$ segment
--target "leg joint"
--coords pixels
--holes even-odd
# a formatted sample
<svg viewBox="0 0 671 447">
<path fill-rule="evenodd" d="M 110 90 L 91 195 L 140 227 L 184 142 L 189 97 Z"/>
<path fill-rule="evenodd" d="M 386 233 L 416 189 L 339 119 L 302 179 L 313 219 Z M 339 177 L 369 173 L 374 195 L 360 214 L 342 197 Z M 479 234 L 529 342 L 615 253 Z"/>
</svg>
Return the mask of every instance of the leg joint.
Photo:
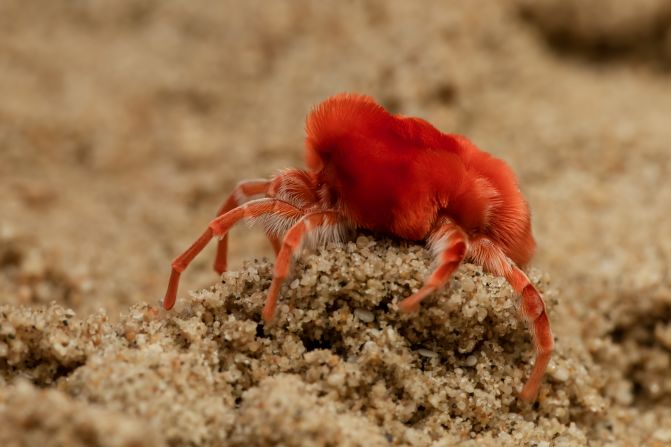
<svg viewBox="0 0 671 447">
<path fill-rule="evenodd" d="M 538 292 L 533 285 L 529 284 L 522 290 L 522 312 L 525 318 L 531 321 L 534 321 L 540 317 L 545 311 L 544 303 Z"/>
</svg>

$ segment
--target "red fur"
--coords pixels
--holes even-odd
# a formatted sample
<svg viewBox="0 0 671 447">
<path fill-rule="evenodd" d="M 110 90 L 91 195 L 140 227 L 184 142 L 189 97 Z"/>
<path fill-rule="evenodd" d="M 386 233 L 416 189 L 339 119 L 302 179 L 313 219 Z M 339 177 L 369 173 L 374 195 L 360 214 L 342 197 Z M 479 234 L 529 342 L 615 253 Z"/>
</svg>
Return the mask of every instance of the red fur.
<svg viewBox="0 0 671 447">
<path fill-rule="evenodd" d="M 535 244 L 532 236 L 528 207 L 518 188 L 515 176 L 506 163 L 478 149 L 464 137 L 443 133 L 424 120 L 390 114 L 367 96 L 343 94 L 332 97 L 316 107 L 307 119 L 306 158 L 309 166 L 320 180 L 331 187 L 343 214 L 349 217 L 357 226 L 413 240 L 425 240 L 440 215 L 451 217 L 469 236 L 484 235 L 500 245 L 507 256 L 520 265 L 526 264 L 532 256 Z M 492 193 L 496 194 L 496 200 L 491 200 Z"/>
<path fill-rule="evenodd" d="M 174 260 L 163 307 L 170 309 L 175 303 L 181 273 L 214 236 L 221 237 L 214 268 L 220 273 L 226 269 L 227 231 L 242 218 L 262 223 L 277 253 L 274 276 L 262 315 L 267 322 L 273 318 L 282 283 L 289 272 L 292 257 L 305 239 L 340 240 L 347 231 L 363 228 L 411 240 L 426 240 L 435 253 L 438 265 L 422 288 L 398 303 L 399 310 L 407 311 L 415 310 L 426 297 L 443 286 L 465 258 L 481 264 L 488 271 L 505 277 L 522 299 L 523 317 L 529 321 L 536 344 L 537 356 L 532 372 L 519 396 L 526 400 L 534 400 L 551 356 L 554 341 L 541 296 L 518 265 L 526 264 L 533 254 L 535 244 L 532 236 L 528 206 L 519 190 L 516 178 L 506 163 L 477 148 L 464 137 L 443 133 L 422 119 L 390 114 L 367 96 L 343 94 L 332 97 L 315 108 L 306 121 L 306 160 L 309 170 L 287 169 L 268 180 L 243 182 L 222 206 L 218 216 L 194 244 Z M 255 195 L 264 197 L 248 202 Z"/>
</svg>

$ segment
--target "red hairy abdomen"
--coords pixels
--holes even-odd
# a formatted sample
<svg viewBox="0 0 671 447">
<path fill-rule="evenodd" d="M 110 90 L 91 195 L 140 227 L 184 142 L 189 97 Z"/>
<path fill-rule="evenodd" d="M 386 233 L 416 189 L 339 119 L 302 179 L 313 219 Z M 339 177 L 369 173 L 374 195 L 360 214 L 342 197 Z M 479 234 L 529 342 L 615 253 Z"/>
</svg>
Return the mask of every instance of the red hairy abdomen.
<svg viewBox="0 0 671 447">
<path fill-rule="evenodd" d="M 323 102 L 307 119 L 307 160 L 311 169 L 320 170 L 324 180 L 334 189 L 344 212 L 359 226 L 413 240 L 423 240 L 431 228 L 442 200 L 446 203 L 449 192 L 459 184 L 463 166 L 457 154 L 458 145 L 424 122 L 392 116 L 368 97 L 340 95 Z"/>
<path fill-rule="evenodd" d="M 515 176 L 512 170 L 504 161 L 478 149 L 468 140 L 461 136 L 453 135 L 468 155 L 466 180 L 462 186 L 460 193 L 453 197 L 451 206 L 454 210 L 456 215 L 461 216 L 461 224 L 474 235 L 487 237 L 495 241 L 516 264 L 525 265 L 530 261 L 535 250 L 535 243 L 532 233 L 529 207 L 521 193 Z M 474 219 L 478 224 L 469 227 L 468 219 Z"/>
<path fill-rule="evenodd" d="M 462 137 L 442 133 L 422 119 L 391 115 L 369 97 L 354 95 L 337 95 L 320 104 L 308 117 L 306 125 L 306 158 L 309 168 L 332 189 L 341 211 L 358 226 L 412 240 L 426 239 L 440 213 L 451 217 L 472 235 L 481 234 L 502 239 L 503 245 L 515 261 L 529 261 L 533 248 L 526 203 L 519 193 L 514 175 L 505 163 L 479 150 Z"/>
</svg>

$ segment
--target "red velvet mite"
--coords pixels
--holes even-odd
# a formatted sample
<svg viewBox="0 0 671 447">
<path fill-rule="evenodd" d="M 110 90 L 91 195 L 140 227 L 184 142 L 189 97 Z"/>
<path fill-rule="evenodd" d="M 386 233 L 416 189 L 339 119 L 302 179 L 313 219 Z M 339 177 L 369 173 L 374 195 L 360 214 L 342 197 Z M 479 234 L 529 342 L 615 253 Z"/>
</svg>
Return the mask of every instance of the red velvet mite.
<svg viewBox="0 0 671 447">
<path fill-rule="evenodd" d="M 521 269 L 532 257 L 535 245 L 531 230 L 529 208 L 519 189 L 515 175 L 506 163 L 480 150 L 464 137 L 441 132 L 423 119 L 390 114 L 370 97 L 351 94 L 339 94 L 321 103 L 306 117 L 306 170 L 288 168 L 270 179 L 242 181 L 238 185 L 205 231 L 191 247 L 173 261 L 167 292 L 163 302 L 165 309 L 171 309 L 175 303 L 180 274 L 214 236 L 220 237 L 214 268 L 219 273 L 226 271 L 227 233 L 234 224 L 243 218 L 257 221 L 263 225 L 276 253 L 274 275 L 262 315 L 267 323 L 273 318 L 280 288 L 290 269 L 292 257 L 307 236 L 314 242 L 339 241 L 357 229 L 365 229 L 414 241 L 426 241 L 436 257 L 437 266 L 422 288 L 399 303 L 401 311 L 414 311 L 426 296 L 443 287 L 463 260 L 467 260 L 483 266 L 486 271 L 504 277 L 521 297 L 522 317 L 529 322 L 537 353 L 533 369 L 519 396 L 526 401 L 534 400 L 551 356 L 554 343 L 549 321 L 541 295 Z"/>
</svg>

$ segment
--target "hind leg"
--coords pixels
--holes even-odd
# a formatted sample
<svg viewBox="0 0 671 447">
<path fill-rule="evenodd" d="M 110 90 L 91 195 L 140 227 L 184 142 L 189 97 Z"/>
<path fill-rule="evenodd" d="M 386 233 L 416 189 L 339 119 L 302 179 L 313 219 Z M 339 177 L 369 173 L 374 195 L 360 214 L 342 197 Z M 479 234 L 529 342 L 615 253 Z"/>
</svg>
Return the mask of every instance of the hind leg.
<svg viewBox="0 0 671 447">
<path fill-rule="evenodd" d="M 531 282 L 525 273 L 511 260 L 505 254 L 494 242 L 485 238 L 474 240 L 467 255 L 491 273 L 505 277 L 512 287 L 521 297 L 521 316 L 529 323 L 530 331 L 534 341 L 537 355 L 531 374 L 520 393 L 520 397 L 525 401 L 530 402 L 535 400 L 554 348 L 554 340 L 544 302 L 539 292 Z"/>
</svg>

